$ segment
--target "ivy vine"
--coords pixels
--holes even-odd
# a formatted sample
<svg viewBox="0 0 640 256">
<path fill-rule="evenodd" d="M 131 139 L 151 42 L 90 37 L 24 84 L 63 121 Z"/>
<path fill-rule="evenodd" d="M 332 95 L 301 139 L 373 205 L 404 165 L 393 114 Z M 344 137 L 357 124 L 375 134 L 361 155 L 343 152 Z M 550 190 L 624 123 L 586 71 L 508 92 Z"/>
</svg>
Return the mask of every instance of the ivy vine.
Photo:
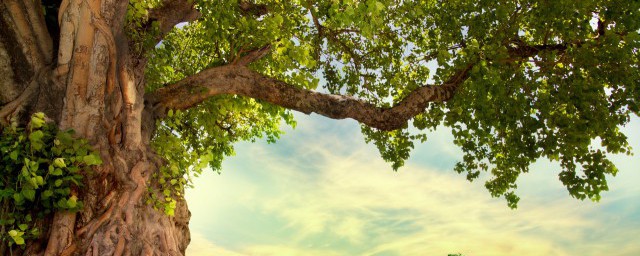
<svg viewBox="0 0 640 256">
<path fill-rule="evenodd" d="M 10 247 L 15 246 L 24 246 L 25 240 L 38 238 L 42 232 L 39 222 L 59 210 L 78 211 L 82 209 L 83 204 L 74 192 L 78 187 L 82 187 L 83 178 L 90 170 L 90 166 L 100 165 L 102 162 L 98 154 L 92 151 L 87 141 L 83 139 L 75 139 L 73 130 L 61 131 L 53 124 L 45 122 L 45 114 L 35 112 L 26 128 L 20 127 L 14 122 L 0 131 L 0 174 L 0 241 Z"/>
</svg>

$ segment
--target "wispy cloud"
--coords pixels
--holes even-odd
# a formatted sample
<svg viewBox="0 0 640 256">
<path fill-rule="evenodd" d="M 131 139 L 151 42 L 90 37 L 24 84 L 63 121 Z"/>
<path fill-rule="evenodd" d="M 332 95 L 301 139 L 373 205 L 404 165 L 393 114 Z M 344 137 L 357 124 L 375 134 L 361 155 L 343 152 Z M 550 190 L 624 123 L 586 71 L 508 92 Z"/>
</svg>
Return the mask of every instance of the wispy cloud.
<svg viewBox="0 0 640 256">
<path fill-rule="evenodd" d="M 247 256 L 246 254 L 238 253 L 222 247 L 216 245 L 205 237 L 204 235 L 198 232 L 192 232 L 191 237 L 191 242 L 186 251 L 186 255 L 193 256 L 209 256 L 213 255 L 236 256 Z"/>
<path fill-rule="evenodd" d="M 394 172 L 381 160 L 371 145 L 364 145 L 361 137 L 352 135 L 358 130 L 351 124 L 328 123 L 324 120 L 314 119 L 300 124 L 301 129 L 285 137 L 277 147 L 260 144 L 244 145 L 238 150 L 239 155 L 227 164 L 237 172 L 202 177 L 189 194 L 193 213 L 192 228 L 214 239 L 225 237 L 225 248 L 234 248 L 230 254 L 221 253 L 215 255 L 236 255 L 236 251 L 250 255 L 443 255 L 460 252 L 466 255 L 604 255 L 640 255 L 640 246 L 630 240 L 640 235 L 640 208 L 637 204 L 639 196 L 630 181 L 614 183 L 623 191 L 598 204 L 571 199 L 548 169 L 553 169 L 547 162 L 538 164 L 532 174 L 523 177 L 523 199 L 518 210 L 509 210 L 503 199 L 491 198 L 481 183 L 469 183 L 460 175 L 444 171 L 437 164 L 433 166 L 414 160 L 398 172 Z M 415 152 L 441 152 L 439 158 L 456 158 L 455 150 L 442 136 L 434 136 L 431 142 L 420 146 Z M 635 157 L 625 159 L 637 166 L 640 161 Z M 207 202 L 208 207 L 198 206 L 202 201 Z M 208 219 L 196 216 L 204 214 Z M 225 230 L 208 231 L 216 228 Z"/>
</svg>

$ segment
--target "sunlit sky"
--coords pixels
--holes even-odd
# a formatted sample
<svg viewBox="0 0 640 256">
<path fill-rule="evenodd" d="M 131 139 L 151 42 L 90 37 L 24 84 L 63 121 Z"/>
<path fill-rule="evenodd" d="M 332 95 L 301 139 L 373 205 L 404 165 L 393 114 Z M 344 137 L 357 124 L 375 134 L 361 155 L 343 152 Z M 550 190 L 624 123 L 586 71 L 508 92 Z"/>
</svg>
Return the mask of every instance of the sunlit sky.
<svg viewBox="0 0 640 256">
<path fill-rule="evenodd" d="M 190 224 L 192 237 L 187 256 L 216 255 L 446 255 L 450 253 L 461 253 L 466 256 L 495 255 L 640 255 L 640 133 L 640 120 L 635 117 L 625 131 L 636 152 L 635 156 L 612 156 L 621 171 L 616 177 L 609 177 L 610 191 L 604 193 L 600 203 L 572 199 L 557 177 L 559 166 L 542 159 L 532 166 L 531 172 L 520 177 L 518 193 L 521 198 L 517 211 L 509 209 L 504 199 L 491 197 L 480 181 L 469 183 L 464 176 L 452 171 L 454 165 L 461 157 L 461 152 L 452 142 L 452 135 L 444 128 L 429 134 L 429 140 L 423 144 L 417 144 L 406 166 L 395 172 L 379 156 L 374 145 L 366 144 L 354 120 L 332 120 L 316 115 L 310 116 L 299 114 L 297 129 L 285 128 L 286 133 L 275 145 L 262 142 L 237 144 L 237 155 L 224 161 L 222 174 L 207 172 L 195 180 L 195 187 L 186 193 L 192 216 Z"/>
</svg>

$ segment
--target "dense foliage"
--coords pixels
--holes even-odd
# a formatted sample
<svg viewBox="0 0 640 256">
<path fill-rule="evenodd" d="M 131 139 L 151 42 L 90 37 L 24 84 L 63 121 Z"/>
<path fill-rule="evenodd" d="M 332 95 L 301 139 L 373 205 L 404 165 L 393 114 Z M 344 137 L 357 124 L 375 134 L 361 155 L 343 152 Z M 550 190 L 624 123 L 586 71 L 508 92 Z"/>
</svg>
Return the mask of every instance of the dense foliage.
<svg viewBox="0 0 640 256">
<path fill-rule="evenodd" d="M 42 231 L 41 222 L 44 218 L 51 218 L 54 211 L 61 210 L 78 211 L 83 207 L 83 203 L 78 199 L 77 190 L 82 184 L 83 177 L 90 171 L 89 166 L 102 164 L 99 156 L 92 152 L 86 140 L 73 138 L 73 131 L 59 131 L 54 124 L 46 123 L 44 113 L 37 113 L 32 116 L 28 128 L 18 127 L 15 122 L 10 126 L 4 127 L 0 134 L 0 171 L 1 175 L 0 182 L 0 226 L 2 230 L 0 238 L 1 243 L 11 245 L 24 245 L 26 239 L 39 237 Z"/>
<path fill-rule="evenodd" d="M 618 128 L 626 124 L 632 114 L 639 115 L 640 83 L 638 49 L 640 45 L 640 2 L 627 0 L 489 1 L 456 0 L 452 1 L 419 0 L 405 1 L 379 0 L 279 1 L 198 0 L 196 5 L 203 17 L 173 31 L 150 53 L 147 74 L 148 90 L 151 91 L 208 68 L 232 63 L 249 51 L 268 46 L 272 49 L 267 56 L 251 65 L 251 69 L 301 88 L 314 89 L 321 83 L 323 91 L 351 95 L 383 107 L 394 105 L 415 89 L 426 84 L 442 84 L 460 68 L 472 66 L 470 74 L 451 100 L 444 103 L 433 103 L 404 129 L 388 132 L 362 127 L 363 132 L 379 149 L 383 158 L 396 170 L 408 158 L 415 141 L 426 141 L 424 130 L 433 130 L 443 125 L 452 129 L 456 145 L 462 147 L 464 154 L 454 170 L 474 180 L 486 173 L 486 186 L 492 196 L 504 196 L 511 207 L 515 207 L 518 199 L 514 192 L 519 174 L 528 172 L 530 164 L 543 157 L 561 163 L 559 178 L 574 198 L 598 200 L 601 192 L 608 189 L 605 175 L 615 175 L 618 169 L 607 159 L 607 153 L 631 153 L 625 137 Z M 159 152 L 171 162 L 164 181 L 178 179 L 192 169 L 201 169 L 207 162 L 217 171 L 223 156 L 233 154 L 233 142 L 265 136 L 271 141 L 278 137 L 280 119 L 292 125 L 291 113 L 279 107 L 254 100 L 233 96 L 219 96 L 185 112 L 173 113 L 161 123 L 154 142 Z"/>
</svg>

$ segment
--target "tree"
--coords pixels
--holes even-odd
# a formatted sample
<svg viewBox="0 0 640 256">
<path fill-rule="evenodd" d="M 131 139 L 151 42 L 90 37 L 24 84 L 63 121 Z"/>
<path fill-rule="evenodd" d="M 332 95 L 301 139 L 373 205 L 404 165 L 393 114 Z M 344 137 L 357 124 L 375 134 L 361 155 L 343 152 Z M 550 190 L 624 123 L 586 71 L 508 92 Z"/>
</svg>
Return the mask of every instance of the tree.
<svg viewBox="0 0 640 256">
<path fill-rule="evenodd" d="M 336 119 L 352 118 L 360 122 L 367 141 L 374 143 L 394 169 L 401 167 L 415 141 L 425 142 L 424 130 L 434 130 L 441 124 L 450 127 L 465 156 L 454 169 L 472 181 L 485 172 L 489 177 L 486 186 L 492 196 L 504 196 L 511 207 L 517 206 L 516 179 L 532 162 L 543 157 L 558 161 L 562 168 L 559 177 L 574 198 L 598 200 L 607 187 L 606 176 L 618 172 L 605 153 L 631 153 L 625 137 L 618 129 L 639 113 L 640 91 L 638 65 L 640 2 L 624 0 L 594 1 L 446 1 L 336 0 L 332 1 L 160 0 L 105 1 L 91 0 L 33 1 L 3 0 L 0 4 L 0 107 L 0 119 L 4 127 L 29 127 L 29 137 L 44 120 L 41 111 L 61 130 L 74 129 L 76 138 L 85 138 L 102 161 L 90 157 L 85 165 L 100 164 L 83 173 L 81 185 L 70 185 L 64 209 L 42 215 L 35 225 L 44 232 L 20 246 L 2 247 L 2 255 L 9 250 L 27 255 L 183 255 L 189 241 L 187 205 L 181 199 L 184 186 L 207 165 L 218 171 L 222 159 L 233 152 L 233 142 L 264 137 L 271 141 L 278 139 L 280 122 L 295 125 L 291 112 L 315 113 Z M 78 160 L 77 156 L 32 162 L 27 159 L 23 168 L 62 167 Z M 1 235 L 18 243 L 21 230 Z M 43 197 L 44 192 L 40 191 L 25 193 L 35 201 Z M 67 203 L 71 200 L 85 203 L 78 212 Z M 21 158 L 3 150 L 3 159 Z M 79 145 L 68 153 L 93 156 L 86 152 L 78 153 Z M 5 197 L 2 204 L 16 203 Z M 322 90 L 315 91 L 322 78 Z"/>
</svg>

